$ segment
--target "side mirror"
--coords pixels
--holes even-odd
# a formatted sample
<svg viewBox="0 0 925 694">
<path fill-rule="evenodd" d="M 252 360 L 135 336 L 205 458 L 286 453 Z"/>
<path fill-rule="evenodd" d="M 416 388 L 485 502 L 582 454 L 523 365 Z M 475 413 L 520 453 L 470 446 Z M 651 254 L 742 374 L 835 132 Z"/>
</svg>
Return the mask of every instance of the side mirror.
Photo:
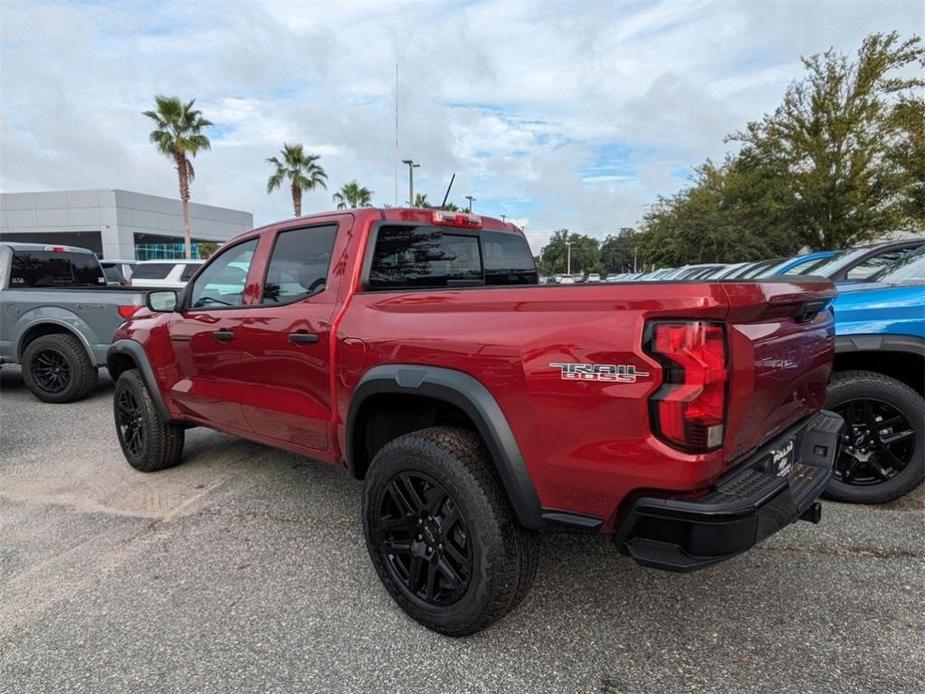
<svg viewBox="0 0 925 694">
<path fill-rule="evenodd" d="M 155 312 L 174 312 L 178 305 L 178 297 L 176 291 L 172 290 L 160 290 L 149 292 L 146 297 L 146 306 L 151 310 Z"/>
</svg>

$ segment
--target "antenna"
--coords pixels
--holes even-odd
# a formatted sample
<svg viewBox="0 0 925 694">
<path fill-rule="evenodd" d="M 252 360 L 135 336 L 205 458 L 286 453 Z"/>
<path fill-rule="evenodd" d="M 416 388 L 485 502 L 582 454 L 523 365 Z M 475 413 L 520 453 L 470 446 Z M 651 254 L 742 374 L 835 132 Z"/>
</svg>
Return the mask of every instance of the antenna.
<svg viewBox="0 0 925 694">
<path fill-rule="evenodd" d="M 395 147 L 394 170 L 394 203 L 397 208 L 399 205 L 399 195 L 398 191 L 399 185 L 399 163 L 400 159 L 399 146 L 399 106 L 398 102 L 399 96 L 399 64 L 396 62 L 395 69 Z"/>
<path fill-rule="evenodd" d="M 440 208 L 445 208 L 452 186 L 455 180 L 455 172 L 454 172 L 449 183 L 443 200 Z"/>
</svg>

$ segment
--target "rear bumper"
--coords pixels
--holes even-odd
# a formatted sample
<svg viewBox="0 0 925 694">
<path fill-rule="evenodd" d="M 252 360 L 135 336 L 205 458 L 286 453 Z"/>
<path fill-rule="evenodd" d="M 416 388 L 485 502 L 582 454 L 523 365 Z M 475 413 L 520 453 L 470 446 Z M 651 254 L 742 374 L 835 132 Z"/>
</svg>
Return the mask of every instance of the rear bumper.
<svg viewBox="0 0 925 694">
<path fill-rule="evenodd" d="M 642 565 L 666 570 L 686 572 L 706 567 L 737 555 L 801 517 L 817 523 L 819 518 L 818 498 L 830 480 L 843 420 L 833 412 L 821 411 L 796 425 L 773 439 L 742 464 L 723 477 L 709 493 L 697 498 L 666 498 L 644 497 L 637 499 L 626 516 L 615 537 L 618 547 Z M 787 450 L 792 445 L 792 464 L 786 469 L 791 457 Z"/>
</svg>

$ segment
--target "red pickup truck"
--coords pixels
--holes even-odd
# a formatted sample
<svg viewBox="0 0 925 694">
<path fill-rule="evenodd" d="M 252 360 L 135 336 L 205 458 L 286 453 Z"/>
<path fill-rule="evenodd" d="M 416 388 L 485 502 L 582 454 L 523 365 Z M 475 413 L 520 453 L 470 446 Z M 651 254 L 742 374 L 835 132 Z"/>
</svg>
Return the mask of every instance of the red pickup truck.
<svg viewBox="0 0 925 694">
<path fill-rule="evenodd" d="M 386 589 L 407 614 L 434 630 L 453 635 L 471 634 L 501 618 L 525 596 L 537 570 L 537 530 L 565 527 L 614 535 L 617 548 L 646 566 L 683 571 L 709 566 L 742 552 L 797 519 L 819 521 L 818 497 L 829 480 L 842 420 L 822 409 L 833 355 L 832 285 L 826 280 L 652 282 L 541 287 L 529 246 L 518 227 L 493 219 L 433 209 L 358 209 L 294 219 L 245 233 L 221 248 L 181 292 L 151 291 L 147 306 L 120 327 L 108 355 L 118 438 L 129 464 L 142 471 L 160 470 L 180 462 L 186 427 L 207 426 L 345 467 L 365 484 L 362 519 L 369 555 Z"/>
</svg>

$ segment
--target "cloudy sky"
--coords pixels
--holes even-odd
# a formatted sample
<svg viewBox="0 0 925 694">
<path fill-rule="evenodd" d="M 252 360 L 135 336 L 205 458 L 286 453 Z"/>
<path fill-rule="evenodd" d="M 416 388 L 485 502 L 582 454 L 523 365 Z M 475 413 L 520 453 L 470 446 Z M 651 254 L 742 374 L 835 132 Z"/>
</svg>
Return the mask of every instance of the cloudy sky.
<svg viewBox="0 0 925 694">
<path fill-rule="evenodd" d="M 330 178 L 330 190 L 307 194 L 303 210 L 330 209 L 332 192 L 353 177 L 374 191 L 375 204 L 395 203 L 394 146 L 395 64 L 399 64 L 400 157 L 420 161 L 415 188 L 438 202 L 453 171 L 458 174 L 451 199 L 476 196 L 475 211 L 520 221 L 537 250 L 551 230 L 562 227 L 602 236 L 635 222 L 658 194 L 672 193 L 687 182 L 693 164 L 728 151 L 722 137 L 777 105 L 788 83 L 800 74 L 799 57 L 834 47 L 852 53 L 867 32 L 898 30 L 908 34 L 925 30 L 925 7 L 919 0 L 887 2 L 651 2 L 273 3 L 20 3 L 0 2 L 0 191 L 119 188 L 175 197 L 176 173 L 146 139 L 151 125 L 142 115 L 156 93 L 192 98 L 215 125 L 209 132 L 214 148 L 197 159 L 194 201 L 252 211 L 258 224 L 292 215 L 287 191 L 266 195 L 267 159 L 286 142 L 300 142 L 318 155 Z M 399 198 L 407 199 L 406 170 L 401 172 Z"/>
</svg>

